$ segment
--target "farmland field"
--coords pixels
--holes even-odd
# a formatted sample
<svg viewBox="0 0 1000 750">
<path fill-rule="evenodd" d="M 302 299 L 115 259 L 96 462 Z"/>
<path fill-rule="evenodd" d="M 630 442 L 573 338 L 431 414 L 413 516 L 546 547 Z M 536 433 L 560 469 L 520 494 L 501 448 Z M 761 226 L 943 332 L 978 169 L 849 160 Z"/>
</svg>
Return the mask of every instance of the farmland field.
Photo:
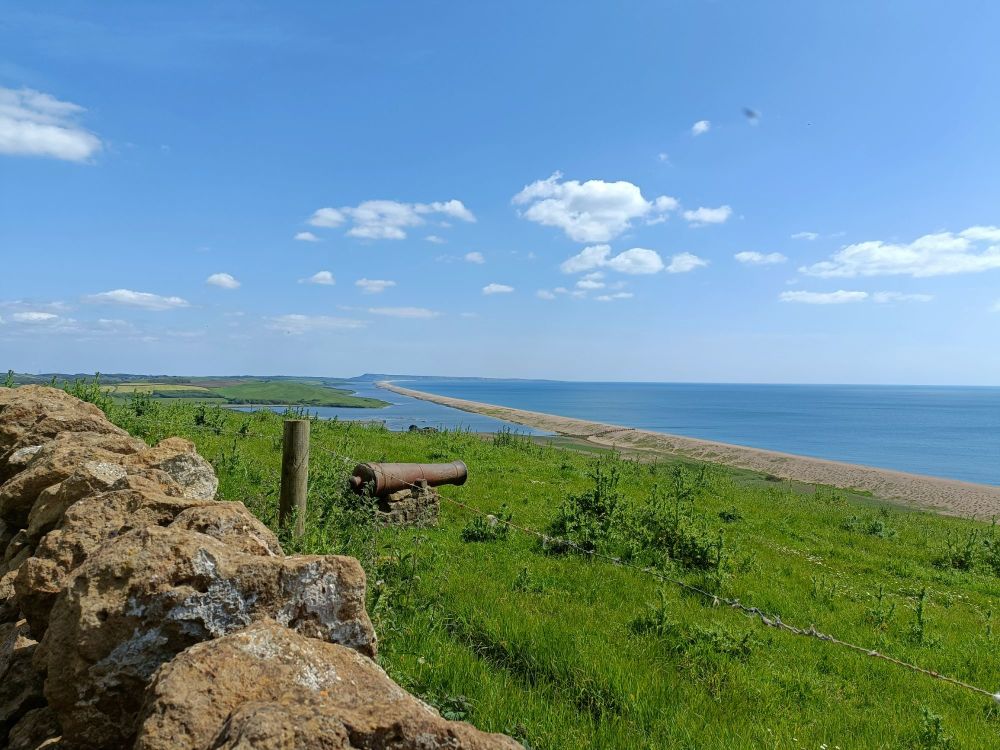
<svg viewBox="0 0 1000 750">
<path fill-rule="evenodd" d="M 361 560 L 368 574 L 369 607 L 380 641 L 380 662 L 392 677 L 451 717 L 468 719 L 484 729 L 511 733 L 531 748 L 986 748 L 1000 745 L 1000 706 L 988 697 L 834 644 L 776 629 L 721 602 L 734 598 L 780 621 L 826 633 L 993 691 L 1000 689 L 1000 611 L 1000 534 L 989 524 L 905 510 L 826 487 L 786 483 L 745 471 L 667 459 L 641 462 L 560 439 L 534 441 L 506 432 L 487 437 L 462 432 L 392 433 L 380 426 L 313 421 L 307 535 L 299 541 L 280 531 L 287 552 L 352 554 Z M 191 438 L 219 472 L 221 498 L 241 501 L 275 529 L 282 418 L 266 410 L 248 413 L 184 403 L 141 400 L 103 404 L 113 421 L 152 443 L 173 434 Z M 372 522 L 370 509 L 348 492 L 346 480 L 355 460 L 446 461 L 463 459 L 471 471 L 467 485 L 442 488 L 441 522 L 431 529 L 381 529 Z M 636 569 L 579 554 L 557 542 L 562 538 L 710 592 L 702 597 Z M 549 542 L 480 517 L 450 499 L 553 537 Z"/>
<path fill-rule="evenodd" d="M 234 404 L 379 408 L 387 403 L 377 399 L 354 396 L 350 390 L 330 387 L 316 381 L 297 381 L 286 379 L 269 380 L 263 379 L 230 379 L 216 381 L 209 379 L 193 379 L 189 382 L 123 382 L 104 386 L 111 397 L 121 402 L 133 394 L 144 394 L 156 400 L 167 399 L 205 401 Z"/>
</svg>

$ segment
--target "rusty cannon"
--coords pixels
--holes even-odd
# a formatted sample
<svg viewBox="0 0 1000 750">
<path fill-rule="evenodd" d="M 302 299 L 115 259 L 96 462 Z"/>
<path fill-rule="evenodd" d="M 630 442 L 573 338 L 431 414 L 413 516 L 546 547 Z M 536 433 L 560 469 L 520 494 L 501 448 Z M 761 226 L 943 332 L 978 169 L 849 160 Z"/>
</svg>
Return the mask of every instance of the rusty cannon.
<svg viewBox="0 0 1000 750">
<path fill-rule="evenodd" d="M 398 492 L 424 486 L 435 487 L 446 484 L 463 485 L 468 478 L 468 469 L 464 462 L 459 460 L 448 463 L 430 464 L 406 463 L 363 463 L 356 466 L 350 479 L 351 486 L 355 492 L 362 493 L 367 489 L 373 496 L 382 498 Z"/>
<path fill-rule="evenodd" d="M 376 517 L 382 524 L 393 525 L 427 526 L 436 524 L 440 508 L 440 496 L 434 488 L 443 484 L 462 485 L 467 481 L 468 469 L 463 461 L 455 461 L 450 463 L 434 464 L 400 463 L 363 463 L 356 466 L 350 479 L 350 486 L 357 494 L 368 493 L 376 499 Z"/>
</svg>

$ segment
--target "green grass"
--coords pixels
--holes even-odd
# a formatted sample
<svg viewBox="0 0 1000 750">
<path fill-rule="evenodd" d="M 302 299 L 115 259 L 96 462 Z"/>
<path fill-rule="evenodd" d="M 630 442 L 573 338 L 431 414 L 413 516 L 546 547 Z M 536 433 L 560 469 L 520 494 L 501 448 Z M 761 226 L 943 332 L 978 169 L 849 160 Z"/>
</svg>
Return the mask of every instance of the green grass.
<svg viewBox="0 0 1000 750">
<path fill-rule="evenodd" d="M 211 392 L 223 397 L 231 403 L 254 404 L 271 404 L 342 407 L 381 407 L 387 405 L 383 400 L 353 396 L 350 391 L 314 384 L 283 380 L 273 381 L 254 381 L 222 387 L 210 388 Z"/>
<path fill-rule="evenodd" d="M 215 401 L 236 404 L 377 408 L 386 406 L 387 402 L 377 399 L 354 396 L 351 391 L 327 386 L 317 381 L 307 381 L 251 379 L 231 379 L 222 385 L 215 385 L 209 379 L 192 379 L 191 382 L 135 382 L 115 383 L 106 387 L 107 394 L 120 403 L 124 403 L 133 394 L 144 394 L 155 400 L 170 399 L 201 401 Z"/>
<path fill-rule="evenodd" d="M 445 502 L 437 529 L 379 530 L 345 488 L 351 464 L 329 452 L 374 461 L 466 461 L 471 472 L 466 486 L 443 488 L 443 494 L 489 513 L 511 513 L 514 523 L 544 531 L 556 521 L 593 541 L 597 549 L 657 566 L 666 573 L 781 616 L 782 621 L 823 631 L 993 690 L 1000 690 L 1000 563 L 993 529 L 987 524 L 900 509 L 826 488 L 774 481 L 749 472 L 710 466 L 699 484 L 697 464 L 682 463 L 680 490 L 676 463 L 628 461 L 568 443 L 546 445 L 513 436 L 486 439 L 466 432 L 392 433 L 379 426 L 342 422 L 313 422 L 308 533 L 301 541 L 282 536 L 287 552 L 354 554 L 369 572 L 369 608 L 381 643 L 379 660 L 393 678 L 455 718 L 465 718 L 484 729 L 512 733 L 532 748 L 987 748 L 1000 746 L 1000 706 L 982 696 L 821 641 L 784 633 L 635 571 L 571 553 L 551 554 L 536 539 L 516 532 L 490 541 L 463 541 L 471 513 Z M 104 404 L 114 422 L 152 442 L 174 434 L 189 437 L 217 469 L 223 499 L 243 500 L 263 521 L 275 527 L 280 461 L 281 417 L 266 411 L 242 413 L 184 403 L 137 399 L 131 404 Z M 637 542 L 652 528 L 628 522 L 681 508 L 674 491 L 684 492 L 683 516 L 706 545 L 723 538 L 723 558 L 718 570 L 685 567 L 658 550 Z M 565 510 L 592 504 L 594 461 L 617 477 L 615 521 L 588 526 Z M 490 536 L 466 532 L 467 540 Z"/>
</svg>

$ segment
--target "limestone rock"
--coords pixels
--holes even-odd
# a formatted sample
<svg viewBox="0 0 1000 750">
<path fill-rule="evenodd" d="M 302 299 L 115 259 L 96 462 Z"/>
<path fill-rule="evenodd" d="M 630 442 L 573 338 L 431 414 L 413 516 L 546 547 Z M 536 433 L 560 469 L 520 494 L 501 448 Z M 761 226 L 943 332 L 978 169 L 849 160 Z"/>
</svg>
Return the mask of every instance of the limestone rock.
<svg viewBox="0 0 1000 750">
<path fill-rule="evenodd" d="M 206 505 L 204 501 L 166 495 L 160 490 L 161 484 L 133 475 L 128 478 L 129 488 L 90 496 L 74 503 L 66 510 L 58 527 L 43 538 L 32 556 L 20 567 L 16 582 L 19 604 L 36 637 L 40 638 L 48 626 L 49 613 L 69 573 L 80 565 L 100 546 L 130 530 L 152 526 L 167 526 L 185 512 Z"/>
<path fill-rule="evenodd" d="M 135 750 L 166 750 L 265 749 L 328 750 L 356 748 L 482 750 L 516 750 L 522 746 L 506 736 L 481 732 L 468 724 L 443 720 L 434 710 L 399 687 L 375 663 L 351 649 L 303 637 L 267 619 L 219 639 L 193 646 L 159 669 L 149 688 L 135 746 Z"/>
<path fill-rule="evenodd" d="M 120 464 L 122 454 L 136 451 L 138 442 L 131 438 L 111 435 L 89 435 L 65 434 L 43 445 L 23 470 L 6 481 L 0 488 L 0 518 L 20 528 L 27 525 L 29 514 L 42 491 L 61 482 L 73 474 L 83 464 L 89 462 Z"/>
<path fill-rule="evenodd" d="M 37 386 L 22 386 L 16 389 L 4 389 L 0 394 L 0 482 L 6 481 L 19 467 L 10 465 L 9 460 L 19 449 L 45 443 L 64 433 L 129 437 L 125 431 L 111 424 L 96 405 L 83 402 L 59 389 Z"/>
<path fill-rule="evenodd" d="M 57 597 L 42 644 L 47 667 L 45 693 L 67 736 L 82 747 L 120 747 L 134 732 L 143 691 L 155 669 L 195 643 L 240 629 L 267 616 L 308 636 L 343 644 L 366 654 L 374 654 L 375 639 L 365 607 L 365 575 L 356 559 L 331 556 L 282 558 L 247 555 L 203 534 L 180 529 L 152 527 L 126 532 L 90 555 L 73 573 Z"/>
<path fill-rule="evenodd" d="M 58 524 L 66 510 L 75 502 L 88 496 L 122 488 L 126 482 L 127 474 L 126 469 L 117 463 L 96 460 L 83 462 L 76 470 L 61 482 L 47 487 L 39 493 L 37 500 L 29 513 L 26 531 L 29 538 L 37 542 L 44 534 Z"/>
<path fill-rule="evenodd" d="M 130 467 L 147 467 L 161 470 L 170 476 L 182 489 L 182 494 L 186 497 L 204 500 L 214 499 L 218 486 L 218 481 L 213 468 L 210 463 L 198 454 L 193 443 L 181 438 L 174 437 L 163 440 L 155 447 L 146 449 L 139 454 L 130 458 L 126 465 Z"/>
<path fill-rule="evenodd" d="M 170 527 L 196 531 L 214 538 L 233 548 L 251 555 L 282 556 L 283 552 L 275 535 L 262 523 L 240 502 L 214 502 L 193 507 L 180 513 Z"/>
<path fill-rule="evenodd" d="M 0 567 L 0 575 L 16 569 L 32 552 L 33 548 L 27 535 L 26 531 L 22 529 L 16 533 L 5 549 Z"/>
<path fill-rule="evenodd" d="M 10 728 L 29 710 L 45 705 L 42 693 L 42 679 L 32 665 L 32 656 L 36 643 L 27 636 L 27 623 L 23 620 L 16 623 L 0 625 L 0 737 L 5 737 Z"/>
<path fill-rule="evenodd" d="M 387 525 L 406 526 L 429 526 L 437 524 L 440 508 L 440 497 L 436 490 L 425 485 L 397 491 L 377 500 L 376 517 L 379 522 Z"/>
<path fill-rule="evenodd" d="M 56 716 L 48 707 L 30 710 L 26 713 L 10 732 L 6 746 L 8 750 L 40 750 L 44 748 L 56 748 L 61 732 Z"/>
<path fill-rule="evenodd" d="M 19 618 L 19 609 L 15 595 L 14 581 L 18 571 L 10 571 L 0 576 L 0 626 L 5 623 L 15 622 Z"/>
</svg>

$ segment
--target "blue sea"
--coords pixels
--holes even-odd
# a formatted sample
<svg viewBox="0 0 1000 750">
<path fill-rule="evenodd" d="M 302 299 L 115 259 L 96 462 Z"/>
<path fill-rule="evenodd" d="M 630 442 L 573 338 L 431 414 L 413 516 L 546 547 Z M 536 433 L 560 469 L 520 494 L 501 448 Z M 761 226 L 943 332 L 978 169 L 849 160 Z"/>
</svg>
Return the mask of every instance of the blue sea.
<svg viewBox="0 0 1000 750">
<path fill-rule="evenodd" d="M 757 385 L 658 383 L 610 383 L 460 379 L 398 379 L 393 380 L 399 385 L 436 394 L 596 421 L 797 454 L 1000 486 L 1000 387 Z M 475 430 L 497 429 L 469 413 L 438 407 L 422 414 L 427 423 L 442 426 L 467 426 Z M 411 400 L 373 388 L 380 398 L 397 401 L 397 414 L 412 408 Z"/>
</svg>

